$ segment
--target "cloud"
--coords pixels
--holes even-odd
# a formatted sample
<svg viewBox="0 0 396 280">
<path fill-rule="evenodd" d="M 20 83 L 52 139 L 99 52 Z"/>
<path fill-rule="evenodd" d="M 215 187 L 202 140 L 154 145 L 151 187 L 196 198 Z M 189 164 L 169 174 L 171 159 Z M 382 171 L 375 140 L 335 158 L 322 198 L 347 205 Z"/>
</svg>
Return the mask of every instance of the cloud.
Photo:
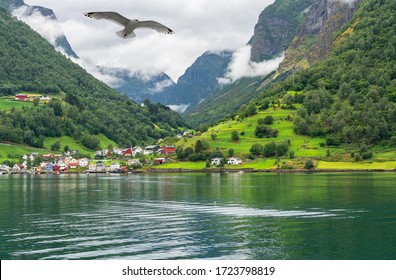
<svg viewBox="0 0 396 280">
<path fill-rule="evenodd" d="M 122 84 L 122 79 L 118 78 L 115 74 L 110 71 L 102 71 L 100 67 L 97 65 L 91 60 L 87 58 L 79 58 L 69 57 L 73 62 L 77 64 L 84 69 L 89 73 L 101 81 L 111 86 L 115 87 Z"/>
<path fill-rule="evenodd" d="M 154 88 L 151 88 L 151 91 L 154 93 L 160 92 L 164 90 L 164 89 L 169 87 L 175 84 L 174 83 L 172 80 L 164 80 L 156 83 Z"/>
<path fill-rule="evenodd" d="M 49 42 L 54 45 L 55 45 L 57 38 L 63 35 L 63 32 L 60 24 L 56 21 L 49 17 L 44 17 L 38 10 L 34 10 L 31 15 L 28 15 L 29 10 L 29 6 L 21 6 L 20 8 L 13 10 L 13 15 L 30 26 L 34 30 L 37 32 Z"/>
<path fill-rule="evenodd" d="M 260 62 L 259 63 L 250 61 L 251 47 L 250 45 L 247 45 L 234 52 L 232 60 L 228 68 L 226 75 L 218 80 L 220 84 L 228 84 L 234 82 L 239 79 L 245 77 L 249 77 L 264 76 L 277 69 L 284 58 L 284 54 L 271 60 Z"/>
<path fill-rule="evenodd" d="M 182 104 L 178 105 L 167 105 L 170 109 L 179 113 L 181 113 L 185 112 L 190 105 L 191 104 Z"/>
<path fill-rule="evenodd" d="M 133 1 L 117 0 L 83 0 L 54 1 L 50 0 L 25 0 L 26 4 L 44 6 L 52 9 L 55 13 L 65 34 L 78 56 L 87 58 L 99 65 L 110 67 L 121 67 L 126 68 L 133 72 L 141 72 L 152 75 L 165 71 L 175 82 L 194 61 L 207 50 L 237 49 L 246 44 L 253 34 L 254 27 L 261 12 L 267 5 L 271 4 L 276 0 L 249 0 L 247 5 L 246 0 L 196 0 L 192 1 L 176 0 L 137 0 Z M 128 40 L 119 39 L 114 33 L 120 29 L 120 27 L 106 20 L 93 20 L 83 16 L 84 12 L 106 10 L 117 11 L 130 18 L 157 20 L 174 30 L 176 34 L 170 35 L 159 34 L 150 30 L 138 30 L 136 38 Z"/>
</svg>

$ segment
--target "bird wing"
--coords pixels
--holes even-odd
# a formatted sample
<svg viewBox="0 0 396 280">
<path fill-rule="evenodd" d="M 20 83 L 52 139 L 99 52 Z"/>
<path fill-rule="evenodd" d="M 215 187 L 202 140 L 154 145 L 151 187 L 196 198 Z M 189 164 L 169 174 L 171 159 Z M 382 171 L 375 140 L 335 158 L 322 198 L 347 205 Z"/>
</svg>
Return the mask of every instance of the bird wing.
<svg viewBox="0 0 396 280">
<path fill-rule="evenodd" d="M 88 12 L 83 14 L 86 16 L 95 19 L 106 19 L 123 26 L 126 26 L 130 21 L 130 19 L 126 18 L 118 13 L 116 12 Z"/>
<path fill-rule="evenodd" d="M 155 21 L 150 20 L 148 21 L 139 21 L 137 24 L 136 28 L 148 28 L 156 30 L 158 32 L 168 34 L 173 34 L 173 30 L 172 30 L 164 25 Z"/>
</svg>

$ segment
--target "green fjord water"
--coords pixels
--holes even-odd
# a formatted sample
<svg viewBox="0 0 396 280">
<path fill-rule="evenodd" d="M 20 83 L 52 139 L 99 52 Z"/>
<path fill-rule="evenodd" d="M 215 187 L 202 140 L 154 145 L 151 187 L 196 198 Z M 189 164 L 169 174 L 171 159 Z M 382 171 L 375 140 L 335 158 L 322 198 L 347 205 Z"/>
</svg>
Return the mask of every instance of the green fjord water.
<svg viewBox="0 0 396 280">
<path fill-rule="evenodd" d="M 58 175 L 26 176 L 0 175 L 0 259 L 6 259 L 328 259 L 396 259 L 396 173 L 351 174 L 347 173 L 327 174 L 230 174 L 176 174 L 122 175 Z"/>
</svg>

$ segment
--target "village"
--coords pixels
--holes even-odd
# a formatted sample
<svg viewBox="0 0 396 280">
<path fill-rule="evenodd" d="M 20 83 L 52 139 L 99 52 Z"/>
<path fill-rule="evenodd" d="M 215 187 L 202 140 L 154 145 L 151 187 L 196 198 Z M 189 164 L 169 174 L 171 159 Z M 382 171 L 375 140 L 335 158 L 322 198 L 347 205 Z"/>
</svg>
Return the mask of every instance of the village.
<svg viewBox="0 0 396 280">
<path fill-rule="evenodd" d="M 165 145 L 161 147 L 157 145 L 151 145 L 143 148 L 139 146 L 131 147 L 123 149 L 116 148 L 99 150 L 94 153 L 94 159 L 84 158 L 78 158 L 78 151 L 68 151 L 63 153 L 51 154 L 40 154 L 35 152 L 29 154 L 23 155 L 21 159 L 22 163 L 11 166 L 4 164 L 0 164 L 0 174 L 49 174 L 72 173 L 127 173 L 140 172 L 144 166 L 152 166 L 161 165 L 172 161 L 171 155 L 175 154 L 175 146 L 169 146 Z M 242 164 L 242 160 L 236 157 L 232 157 L 226 160 L 222 158 L 214 158 L 210 160 L 210 164 L 214 166 L 220 166 L 223 162 L 232 165 Z"/>
</svg>

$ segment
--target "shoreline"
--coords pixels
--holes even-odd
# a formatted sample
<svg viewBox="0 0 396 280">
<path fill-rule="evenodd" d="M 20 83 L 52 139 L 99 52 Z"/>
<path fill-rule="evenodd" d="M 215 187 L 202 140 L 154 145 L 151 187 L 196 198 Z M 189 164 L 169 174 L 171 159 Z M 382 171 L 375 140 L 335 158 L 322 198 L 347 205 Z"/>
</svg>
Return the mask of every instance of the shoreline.
<svg viewBox="0 0 396 280">
<path fill-rule="evenodd" d="M 150 169 L 141 173 L 246 173 L 306 173 L 360 173 L 382 173 L 389 172 L 387 173 L 396 172 L 396 169 L 309 169 L 251 169 L 247 168 L 235 169 L 220 168 L 216 169 L 190 169 L 176 168 L 174 169 L 171 168 L 167 169 Z"/>
<path fill-rule="evenodd" d="M 166 173 L 234 173 L 391 173 L 396 172 L 396 169 L 255 169 L 251 168 L 229 169 L 225 168 L 207 169 L 208 168 L 200 169 L 169 168 L 165 169 L 150 168 L 143 170 L 137 170 L 126 172 L 52 172 L 32 173 L 24 172 L 26 173 L 10 172 L 0 173 L 0 177 L 2 175 L 96 175 L 101 174 L 108 175 L 113 174 L 126 175 L 143 174 Z"/>
</svg>

